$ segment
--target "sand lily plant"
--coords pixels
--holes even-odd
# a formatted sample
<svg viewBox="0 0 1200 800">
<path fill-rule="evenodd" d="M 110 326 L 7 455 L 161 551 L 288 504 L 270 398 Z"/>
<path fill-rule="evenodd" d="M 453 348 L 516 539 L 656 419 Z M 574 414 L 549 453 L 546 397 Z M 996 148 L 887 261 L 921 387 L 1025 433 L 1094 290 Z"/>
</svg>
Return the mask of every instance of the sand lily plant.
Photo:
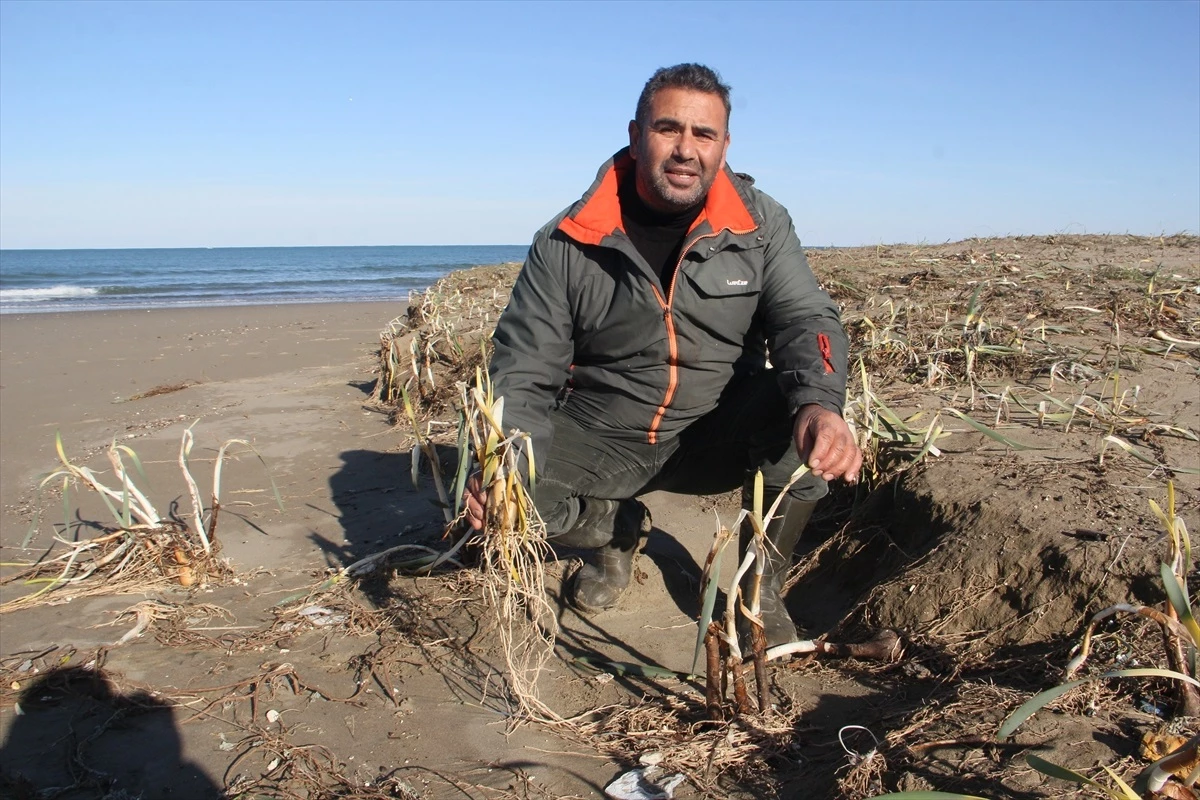
<svg viewBox="0 0 1200 800">
<path fill-rule="evenodd" d="M 0 583 L 32 585 L 42 584 L 40 588 L 0 605 L 0 613 L 47 602 L 65 602 L 75 597 L 136 591 L 172 583 L 189 588 L 232 573 L 226 563 L 217 557 L 220 549 L 217 535 L 222 469 L 231 447 L 239 445 L 253 452 L 266 467 L 260 453 L 245 439 L 230 439 L 222 444 L 215 459 L 210 500 L 206 511 L 189 461 L 194 443 L 191 425 L 182 434 L 178 462 L 194 511 L 187 520 L 162 515 L 128 472 L 126 458 L 145 484 L 147 478 L 140 458 L 134 450 L 113 440 L 107 449 L 112 478 L 104 478 L 89 467 L 73 462 L 67 455 L 61 436 L 56 434 L 56 449 L 61 465 L 41 480 L 40 488 L 58 484 L 64 497 L 64 532 L 71 527 L 70 489 L 80 486 L 100 496 L 113 519 L 102 534 L 79 542 L 55 536 L 55 542 L 63 547 L 62 551 L 28 563 L 7 563 L 2 566 L 20 568 Z M 22 546 L 27 547 L 37 529 L 36 517 Z M 282 500 L 268 472 L 277 503 L 282 510 Z"/>
</svg>

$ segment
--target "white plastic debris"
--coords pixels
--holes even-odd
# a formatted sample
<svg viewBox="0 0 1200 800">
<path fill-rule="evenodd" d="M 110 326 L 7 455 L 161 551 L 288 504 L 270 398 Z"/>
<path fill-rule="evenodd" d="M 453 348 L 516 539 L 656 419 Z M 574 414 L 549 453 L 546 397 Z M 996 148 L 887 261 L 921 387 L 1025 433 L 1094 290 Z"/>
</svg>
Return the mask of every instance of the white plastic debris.
<svg viewBox="0 0 1200 800">
<path fill-rule="evenodd" d="M 268 723 L 272 724 L 277 723 L 281 716 L 280 712 L 274 709 L 267 710 L 266 716 Z"/>
<path fill-rule="evenodd" d="M 672 800 L 674 791 L 685 779 L 684 775 L 677 773 L 666 777 L 663 770 L 657 766 L 629 770 L 605 788 L 605 795 L 613 800 Z"/>
<path fill-rule="evenodd" d="M 306 607 L 298 612 L 299 615 L 304 617 L 315 626 L 322 626 L 339 625 L 347 621 L 347 615 L 336 613 L 332 610 L 324 607 L 314 605 Z"/>
</svg>

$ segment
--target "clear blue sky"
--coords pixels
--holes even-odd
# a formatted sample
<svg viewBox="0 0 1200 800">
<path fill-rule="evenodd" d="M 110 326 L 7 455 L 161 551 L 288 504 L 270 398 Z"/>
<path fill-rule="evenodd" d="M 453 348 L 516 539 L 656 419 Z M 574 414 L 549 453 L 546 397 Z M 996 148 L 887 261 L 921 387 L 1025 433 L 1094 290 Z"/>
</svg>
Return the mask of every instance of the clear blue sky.
<svg viewBox="0 0 1200 800">
<path fill-rule="evenodd" d="M 942 241 L 973 236 L 1061 232 L 1171 233 L 1200 228 L 1200 2 L 672 3 L 35 2 L 0 0 L 0 248 L 526 243 L 538 227 L 585 191 L 601 162 L 622 146 L 640 87 L 655 67 L 686 61 L 707 62 L 734 87 L 729 162 L 790 209 L 803 241 L 812 245 Z"/>
</svg>

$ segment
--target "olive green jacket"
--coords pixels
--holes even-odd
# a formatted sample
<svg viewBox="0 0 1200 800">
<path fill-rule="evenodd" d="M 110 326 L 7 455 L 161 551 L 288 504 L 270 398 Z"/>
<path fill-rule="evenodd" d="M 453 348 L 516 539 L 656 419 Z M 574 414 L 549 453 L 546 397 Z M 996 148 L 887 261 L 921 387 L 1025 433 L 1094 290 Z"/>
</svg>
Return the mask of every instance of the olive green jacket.
<svg viewBox="0 0 1200 800">
<path fill-rule="evenodd" d="M 714 408 L 724 388 L 737 378 L 765 369 L 768 353 L 792 413 L 812 402 L 840 413 L 845 399 L 847 343 L 837 307 L 810 271 L 787 210 L 752 185 L 753 179 L 724 168 L 710 188 L 704 209 L 689 232 L 670 286 L 664 286 L 623 231 L 617 192 L 620 176 L 634 165 L 625 148 L 602 166 L 594 184 L 580 200 L 549 222 L 536 235 L 496 329 L 490 371 L 495 395 L 504 397 L 504 427 L 531 433 L 535 454 L 544 453 L 553 434 L 548 414 L 555 404 L 585 427 L 608 435 L 656 443 L 674 435 Z"/>
</svg>

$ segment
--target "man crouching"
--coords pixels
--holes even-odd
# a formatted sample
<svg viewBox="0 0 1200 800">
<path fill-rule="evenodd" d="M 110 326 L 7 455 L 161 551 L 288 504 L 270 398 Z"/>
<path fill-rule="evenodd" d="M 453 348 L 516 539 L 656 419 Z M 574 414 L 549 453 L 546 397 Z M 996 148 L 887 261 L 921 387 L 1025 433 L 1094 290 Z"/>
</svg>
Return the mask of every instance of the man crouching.
<svg viewBox="0 0 1200 800">
<path fill-rule="evenodd" d="M 793 551 L 828 480 L 857 481 L 863 458 L 841 413 L 845 394 L 847 342 L 836 305 L 819 286 L 804 256 L 788 211 L 728 166 L 730 89 L 705 65 L 684 64 L 658 70 L 645 85 L 628 128 L 629 144 L 605 163 L 584 196 L 538 231 L 496 330 L 490 372 L 494 394 L 505 398 L 505 425 L 529 432 L 540 467 L 536 505 L 552 541 L 591 550 L 567 593 L 571 604 L 587 614 L 613 607 L 630 583 L 634 553 L 650 527 L 649 514 L 637 497 L 656 490 L 711 495 L 742 486 L 744 507 L 750 508 L 754 474 L 762 470 L 766 498 L 776 497 L 802 462 L 813 470 L 790 488 L 766 534 L 771 544 L 761 590 L 761 609 L 769 647 L 798 638 L 780 593 Z M 466 516 L 475 529 L 483 527 L 483 499 L 477 476 L 469 484 Z M 743 551 L 751 538 L 748 525 L 740 532 Z"/>
</svg>

